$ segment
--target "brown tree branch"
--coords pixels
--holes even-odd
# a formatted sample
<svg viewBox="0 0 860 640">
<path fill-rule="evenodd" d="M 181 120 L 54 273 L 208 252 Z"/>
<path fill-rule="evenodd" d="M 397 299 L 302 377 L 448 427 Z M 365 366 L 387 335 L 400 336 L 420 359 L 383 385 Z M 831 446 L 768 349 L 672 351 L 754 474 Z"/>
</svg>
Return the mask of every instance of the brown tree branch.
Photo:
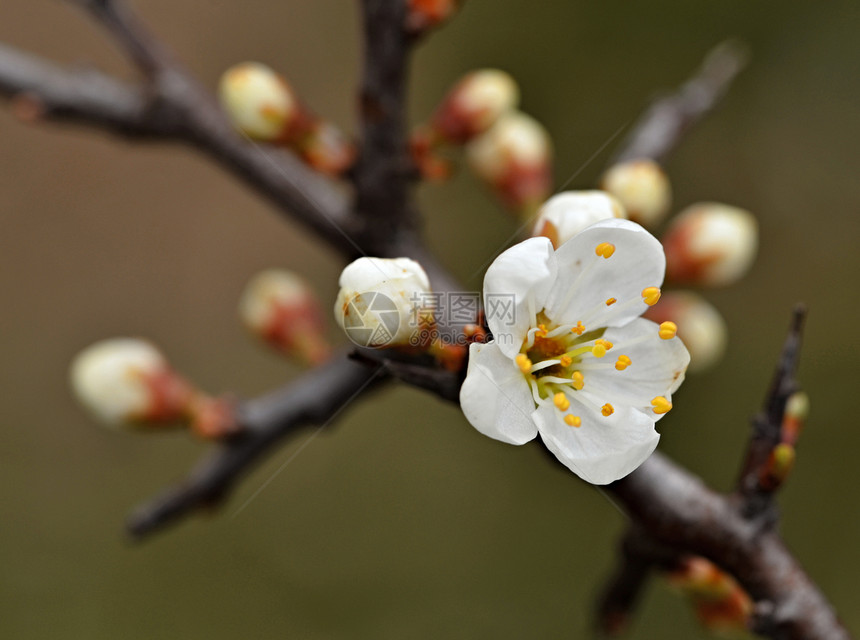
<svg viewBox="0 0 860 640">
<path fill-rule="evenodd" d="M 326 428 L 352 400 L 381 384 L 387 376 L 380 366 L 371 367 L 349 360 L 342 354 L 325 364 L 309 372 L 283 389 L 258 399 L 247 401 L 239 407 L 237 417 L 241 430 L 239 435 L 217 447 L 216 452 L 204 458 L 181 483 L 166 490 L 134 511 L 127 521 L 127 529 L 133 537 L 142 538 L 159 530 L 198 509 L 216 504 L 223 499 L 238 480 L 288 436 L 296 433 L 300 428 L 315 425 Z"/>
<path fill-rule="evenodd" d="M 25 114 L 82 122 L 128 136 L 181 140 L 199 147 L 350 258 L 365 250 L 380 255 L 415 255 L 445 284 L 436 290 L 449 290 L 456 284 L 425 250 L 417 235 L 417 217 L 410 199 L 411 169 L 406 151 L 404 95 L 409 38 L 403 31 L 404 3 L 398 0 L 363 0 L 367 44 L 362 92 L 362 152 L 353 177 L 357 192 L 354 213 L 329 185 L 288 156 L 265 150 L 238 137 L 210 95 L 191 78 L 116 0 L 80 0 L 115 36 L 145 75 L 149 85 L 139 90 L 100 74 L 67 72 L 5 47 L 0 48 L 0 93 L 24 100 L 18 104 Z M 758 602 L 754 630 L 774 638 L 849 638 L 833 611 L 772 529 L 744 516 L 738 500 L 711 492 L 700 480 L 657 453 L 632 474 L 609 488 L 655 547 L 627 549 L 628 565 L 620 568 L 626 582 L 608 602 L 633 601 L 659 549 L 671 548 L 706 556 L 736 577 Z M 341 358 L 315 370 L 281 392 L 242 405 L 239 419 L 247 432 L 223 446 L 182 484 L 141 508 L 129 520 L 129 531 L 141 537 L 224 495 L 236 479 L 286 435 L 307 424 L 327 424 L 345 404 L 391 372 L 414 383 L 419 377 L 414 364 L 397 362 L 375 370 Z M 695 121 L 711 109 L 743 63 L 737 50 L 725 49 L 709 58 L 699 74 L 675 95 L 657 102 L 635 129 L 617 160 L 647 157 L 662 159 Z M 449 397 L 460 374 L 450 373 L 451 378 L 421 385 Z"/>
<path fill-rule="evenodd" d="M 790 330 L 787 337 L 762 411 L 754 418 L 752 432 L 744 462 L 737 484 L 737 488 L 744 515 L 751 519 L 762 519 L 764 525 L 774 526 L 778 517 L 774 500 L 775 488 L 763 485 L 762 480 L 764 470 L 773 449 L 780 443 L 782 435 L 782 426 L 786 404 L 790 396 L 798 390 L 795 374 L 799 361 L 801 334 L 806 312 L 803 307 L 797 307 L 794 312 Z"/>
<path fill-rule="evenodd" d="M 661 162 L 668 156 L 690 129 L 716 106 L 735 78 L 746 65 L 747 53 L 743 45 L 728 40 L 711 51 L 700 68 L 691 79 L 676 91 L 655 101 L 640 118 L 629 135 L 619 146 L 619 151 L 614 155 L 611 164 L 645 158 Z"/>
<path fill-rule="evenodd" d="M 352 175 L 356 193 L 355 211 L 365 224 L 362 245 L 370 255 L 391 256 L 391 249 L 412 238 L 417 230 L 418 214 L 411 197 L 411 189 L 415 174 L 408 147 L 406 96 L 407 69 L 413 40 L 406 31 L 407 2 L 400 0 L 361 0 L 364 37 L 364 61 L 360 97 L 360 153 Z"/>
<path fill-rule="evenodd" d="M 355 239 L 360 231 L 359 219 L 351 213 L 347 200 L 326 180 L 306 167 L 291 154 L 255 143 L 239 136 L 211 95 L 177 65 L 151 77 L 147 85 L 139 87 L 123 83 L 105 74 L 91 70 L 70 71 L 5 45 L 0 45 L 0 95 L 12 99 L 13 108 L 19 116 L 29 121 L 54 120 L 94 126 L 127 138 L 184 142 L 198 148 L 275 204 L 281 212 L 301 223 L 345 256 L 353 257 L 364 253 Z"/>
<path fill-rule="evenodd" d="M 656 452 L 649 460 L 628 476 L 610 486 L 609 490 L 636 522 L 661 544 L 682 551 L 706 557 L 731 574 L 755 600 L 758 610 L 751 630 L 776 640 L 845 640 L 850 636 L 821 592 L 809 578 L 775 532 L 765 531 L 742 515 L 734 501 L 707 488 L 701 480 Z"/>
</svg>

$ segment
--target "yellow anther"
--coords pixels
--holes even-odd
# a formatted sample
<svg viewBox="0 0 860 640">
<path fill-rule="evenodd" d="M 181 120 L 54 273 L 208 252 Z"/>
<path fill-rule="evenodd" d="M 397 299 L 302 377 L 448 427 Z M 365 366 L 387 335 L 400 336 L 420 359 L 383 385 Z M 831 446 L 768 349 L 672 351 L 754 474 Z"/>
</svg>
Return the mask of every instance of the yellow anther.
<svg viewBox="0 0 860 640">
<path fill-rule="evenodd" d="M 520 354 L 516 356 L 515 361 L 518 367 L 522 373 L 529 373 L 532 366 L 531 360 L 524 354 Z"/>
<path fill-rule="evenodd" d="M 609 298 L 605 301 L 606 306 L 610 306 L 616 303 L 617 301 L 617 299 L 613 297 Z"/>
<path fill-rule="evenodd" d="M 535 332 L 535 336 L 540 338 L 544 338 L 547 334 L 547 330 L 545 324 L 539 324 L 538 327 L 537 331 Z"/>
<path fill-rule="evenodd" d="M 566 411 L 570 406 L 570 402 L 563 392 L 557 392 L 553 397 L 553 401 L 555 406 L 561 411 Z"/>
<path fill-rule="evenodd" d="M 620 355 L 614 367 L 619 371 L 623 371 L 632 364 L 631 359 L 625 355 Z"/>
<path fill-rule="evenodd" d="M 649 306 L 655 305 L 659 300 L 661 296 L 661 290 L 657 287 L 648 287 L 644 289 L 643 288 L 642 293 L 643 301 Z"/>
<path fill-rule="evenodd" d="M 607 403 L 608 404 L 603 405 L 601 409 L 601 412 L 603 416 L 607 417 L 613 414 L 614 412 L 614 408 L 611 404 Z"/>
<path fill-rule="evenodd" d="M 596 343 L 592 348 L 592 354 L 597 358 L 603 358 L 606 354 L 606 347 L 601 343 Z"/>
<path fill-rule="evenodd" d="M 572 427 L 581 427 L 581 418 L 578 416 L 576 416 L 569 414 L 564 417 L 564 422 L 568 425 Z"/>
<path fill-rule="evenodd" d="M 659 327 L 659 337 L 662 339 L 667 340 L 675 337 L 677 332 L 677 326 L 674 322 L 666 321 L 661 323 Z"/>
<path fill-rule="evenodd" d="M 595 250 L 596 255 L 603 257 L 607 259 L 613 255 L 615 251 L 615 247 L 613 244 L 606 242 L 598 244 Z"/>
<path fill-rule="evenodd" d="M 596 345 L 602 345 L 607 351 L 611 349 L 615 345 L 607 340 L 603 339 L 598 339 L 594 341 Z"/>
<path fill-rule="evenodd" d="M 582 335 L 585 331 L 585 326 L 580 322 L 582 321 L 578 321 L 576 326 L 571 329 L 571 333 L 575 333 L 578 335 Z"/>
<path fill-rule="evenodd" d="M 581 390 L 584 386 L 584 378 L 583 374 L 579 371 L 575 371 L 572 375 L 572 385 L 575 390 Z"/>
<path fill-rule="evenodd" d="M 572 358 L 569 356 L 560 356 L 560 365 L 565 368 L 570 366 L 572 363 Z"/>
<path fill-rule="evenodd" d="M 664 414 L 672 409 L 672 405 L 664 396 L 658 396 L 651 400 L 651 404 L 653 407 L 653 412 L 656 414 Z"/>
</svg>

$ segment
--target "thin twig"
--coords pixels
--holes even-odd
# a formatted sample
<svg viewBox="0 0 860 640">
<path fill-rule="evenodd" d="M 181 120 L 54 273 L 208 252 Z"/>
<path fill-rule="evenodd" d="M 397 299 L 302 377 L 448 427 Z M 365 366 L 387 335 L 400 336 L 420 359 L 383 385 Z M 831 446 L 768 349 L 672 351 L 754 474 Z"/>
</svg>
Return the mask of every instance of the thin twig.
<svg viewBox="0 0 860 640">
<path fill-rule="evenodd" d="M 806 314 L 805 308 L 799 305 L 794 312 L 789 332 L 784 344 L 762 411 L 754 418 L 751 436 L 742 469 L 737 484 L 737 489 L 741 502 L 744 515 L 751 519 L 761 519 L 764 526 L 773 526 L 777 520 L 776 506 L 774 500 L 774 488 L 762 484 L 763 471 L 773 450 L 781 441 L 783 420 L 786 404 L 790 396 L 799 389 L 795 376 L 799 360 L 803 324 Z"/>
<path fill-rule="evenodd" d="M 203 459 L 182 483 L 168 489 L 150 501 L 138 507 L 129 518 L 126 528 L 133 537 L 141 538 L 161 529 L 200 508 L 214 504 L 222 500 L 235 483 L 287 436 L 296 433 L 299 428 L 314 425 L 326 426 L 352 399 L 377 385 L 387 377 L 378 367 L 372 368 L 352 361 L 341 355 L 309 372 L 292 384 L 267 396 L 246 402 L 239 407 L 237 419 L 242 429 L 241 435 L 221 445 L 215 453 Z"/>
<path fill-rule="evenodd" d="M 713 110 L 738 74 L 746 66 L 747 52 L 742 45 L 728 40 L 712 50 L 694 76 L 678 90 L 655 101 L 640 118 L 613 158 L 612 163 L 616 163 L 646 158 L 661 162 L 670 154 L 692 126 Z"/>
</svg>

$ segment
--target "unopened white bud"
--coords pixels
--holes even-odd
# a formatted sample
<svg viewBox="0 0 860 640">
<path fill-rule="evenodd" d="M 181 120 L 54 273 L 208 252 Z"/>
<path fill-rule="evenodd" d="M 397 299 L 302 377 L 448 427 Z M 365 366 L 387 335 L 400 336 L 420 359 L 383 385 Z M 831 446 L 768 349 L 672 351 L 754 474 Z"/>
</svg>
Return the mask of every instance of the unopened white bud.
<svg viewBox="0 0 860 640">
<path fill-rule="evenodd" d="M 486 69 L 472 72 L 463 77 L 448 94 L 433 118 L 433 126 L 437 133 L 449 141 L 462 143 L 487 130 L 505 113 L 514 109 L 519 101 L 519 89 L 515 80 L 506 72 L 494 69 Z"/>
<path fill-rule="evenodd" d="M 140 339 L 118 338 L 98 342 L 78 354 L 71 365 L 70 376 L 71 386 L 78 400 L 104 423 L 114 426 L 120 426 L 146 419 L 152 411 L 153 398 L 151 381 L 171 371 L 164 357 L 153 345 Z"/>
<path fill-rule="evenodd" d="M 650 160 L 635 160 L 614 165 L 604 174 L 601 185 L 603 189 L 617 197 L 624 206 L 630 219 L 646 227 L 653 228 L 663 220 L 668 212 L 671 204 L 671 188 L 667 176 L 658 164 Z"/>
<path fill-rule="evenodd" d="M 297 113 L 298 106 L 289 86 L 281 76 L 265 65 L 254 62 L 246 62 L 228 69 L 222 76 L 219 87 L 220 100 L 235 126 L 251 137 L 262 140 L 273 140 L 282 136 Z"/>
<path fill-rule="evenodd" d="M 556 248 L 590 225 L 605 219 L 627 217 L 624 208 L 616 198 L 606 192 L 605 191 L 569 191 L 560 193 L 547 200 L 540 210 L 536 223 L 533 229 L 533 236 L 541 235 L 550 239 Z"/>
<path fill-rule="evenodd" d="M 689 373 L 698 373 L 711 369 L 722 360 L 726 350 L 728 339 L 728 332 L 726 324 L 722 316 L 716 308 L 696 293 L 682 291 L 672 291 L 663 293 L 658 303 L 644 312 L 646 317 L 660 324 L 667 322 L 676 325 L 678 335 L 690 353 Z"/>
<path fill-rule="evenodd" d="M 517 167 L 532 167 L 547 164 L 551 154 L 551 144 L 545 128 L 533 118 L 521 112 L 508 112 L 501 117 L 489 130 L 468 144 L 466 148 L 468 162 L 475 173 L 491 184 L 495 184 L 504 179 Z"/>
<path fill-rule="evenodd" d="M 330 350 L 324 338 L 324 325 L 319 304 L 312 290 L 303 278 L 286 270 L 270 269 L 259 273 L 250 280 L 240 299 L 239 311 L 241 319 L 251 332 L 288 354 L 295 354 L 314 364 L 327 360 Z"/>
<path fill-rule="evenodd" d="M 702 203 L 690 206 L 675 218 L 663 239 L 667 262 L 667 277 L 675 282 L 712 286 L 722 286 L 734 283 L 747 273 L 756 256 L 758 243 L 758 228 L 754 216 L 745 210 L 728 205 L 713 203 Z"/>
<path fill-rule="evenodd" d="M 429 280 L 422 267 L 416 262 L 407 258 L 387 259 L 363 257 L 353 262 L 344 269 L 339 280 L 340 289 L 334 309 L 335 318 L 351 340 L 360 346 L 369 347 L 404 346 L 418 343 L 410 342 L 420 330 L 420 325 L 425 319 L 424 310 L 428 304 L 427 296 L 430 292 Z"/>
</svg>

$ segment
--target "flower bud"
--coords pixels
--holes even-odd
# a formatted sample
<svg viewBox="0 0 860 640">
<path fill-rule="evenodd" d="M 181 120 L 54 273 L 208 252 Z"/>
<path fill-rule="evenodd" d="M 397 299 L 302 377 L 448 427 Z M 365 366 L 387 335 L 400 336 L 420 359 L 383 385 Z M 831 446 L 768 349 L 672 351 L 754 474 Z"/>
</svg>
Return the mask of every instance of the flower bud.
<svg viewBox="0 0 860 640">
<path fill-rule="evenodd" d="M 281 76 L 265 65 L 254 62 L 246 62 L 230 68 L 222 76 L 219 87 L 220 102 L 237 128 L 252 138 L 268 141 L 279 139 L 284 135 L 299 110 L 296 100 L 289 86 Z"/>
<path fill-rule="evenodd" d="M 472 72 L 463 77 L 451 90 L 433 116 L 432 127 L 435 133 L 446 141 L 457 144 L 462 144 L 487 130 L 504 114 L 516 108 L 519 101 L 519 89 L 514 79 L 506 72 L 494 69 L 485 69 Z"/>
<path fill-rule="evenodd" d="M 541 235 L 549 238 L 556 249 L 586 227 L 602 220 L 612 218 L 626 218 L 626 213 L 623 207 L 615 197 L 603 191 L 568 191 L 552 196 L 541 208 L 533 232 L 534 236 Z"/>
<path fill-rule="evenodd" d="M 653 161 L 644 159 L 621 163 L 613 166 L 603 175 L 601 187 L 619 199 L 627 212 L 629 219 L 649 228 L 653 228 L 663 220 L 668 212 L 671 204 L 671 188 L 667 177 L 659 165 Z"/>
<path fill-rule="evenodd" d="M 703 557 L 693 556 L 684 559 L 676 570 L 670 572 L 668 576 L 670 583 L 688 596 L 695 610 L 700 623 L 710 630 L 729 633 L 746 630 L 752 610 L 752 602 L 749 596 L 734 578 Z"/>
<path fill-rule="evenodd" d="M 343 174 L 354 163 L 356 151 L 354 146 L 341 130 L 331 123 L 323 120 L 315 120 L 311 125 L 307 133 L 298 137 L 293 144 L 304 161 L 312 168 L 327 175 L 336 176 Z"/>
<path fill-rule="evenodd" d="M 250 331 L 287 355 L 296 355 L 311 364 L 318 364 L 329 358 L 330 348 L 324 337 L 324 324 L 319 303 L 309 285 L 299 276 L 289 271 L 270 269 L 255 275 L 248 283 L 240 299 L 239 310 L 241 319 Z"/>
<path fill-rule="evenodd" d="M 469 142 L 466 147 L 467 159 L 473 171 L 493 188 L 509 206 L 519 211 L 532 211 L 547 198 L 551 187 L 551 142 L 545 129 L 536 120 L 521 112 L 513 111 L 503 114 L 489 130 Z"/>
<path fill-rule="evenodd" d="M 415 339 L 423 323 L 432 322 L 432 317 L 426 316 L 426 306 L 433 304 L 429 301 L 430 287 L 426 273 L 418 263 L 408 258 L 387 259 L 363 257 L 353 262 L 344 269 L 339 280 L 340 289 L 334 309 L 336 320 L 352 341 L 360 346 L 377 348 L 420 344 Z"/>
<path fill-rule="evenodd" d="M 85 349 L 73 361 L 70 373 L 71 386 L 78 400 L 105 424 L 112 426 L 129 426 L 136 423 L 176 421 L 185 415 L 194 390 L 173 371 L 162 354 L 151 344 L 140 339 L 118 338 L 101 341 Z"/>
<path fill-rule="evenodd" d="M 667 578 L 672 586 L 682 590 L 688 595 L 715 600 L 728 596 L 733 590 L 735 586 L 734 581 L 714 564 L 702 556 L 689 556 L 684 558 L 676 569 L 668 573 Z"/>
<path fill-rule="evenodd" d="M 783 416 L 782 427 L 782 441 L 793 446 L 797 441 L 806 421 L 809 412 L 810 404 L 808 396 L 805 392 L 799 391 L 792 394 L 787 400 Z"/>
<path fill-rule="evenodd" d="M 712 286 L 721 286 L 735 283 L 747 273 L 755 258 L 758 242 L 758 233 L 756 219 L 748 211 L 727 205 L 714 203 L 700 203 L 687 208 L 674 219 L 662 240 L 666 254 L 667 264 L 667 278 L 674 282 Z"/>
<path fill-rule="evenodd" d="M 457 9 L 462 0 L 409 0 L 409 4 L 406 25 L 407 29 L 410 33 L 417 34 L 436 26 L 450 18 Z"/>
<path fill-rule="evenodd" d="M 657 323 L 672 322 L 677 325 L 677 332 L 690 354 L 689 373 L 700 373 L 714 367 L 724 356 L 728 340 L 728 331 L 724 320 L 718 310 L 700 296 L 692 292 L 670 291 L 663 293 L 658 303 L 646 310 L 644 316 Z"/>
<path fill-rule="evenodd" d="M 783 442 L 775 446 L 770 453 L 767 461 L 761 471 L 759 480 L 760 486 L 766 490 L 774 490 L 784 483 L 794 466 L 796 455 L 796 451 L 793 445 Z"/>
</svg>

